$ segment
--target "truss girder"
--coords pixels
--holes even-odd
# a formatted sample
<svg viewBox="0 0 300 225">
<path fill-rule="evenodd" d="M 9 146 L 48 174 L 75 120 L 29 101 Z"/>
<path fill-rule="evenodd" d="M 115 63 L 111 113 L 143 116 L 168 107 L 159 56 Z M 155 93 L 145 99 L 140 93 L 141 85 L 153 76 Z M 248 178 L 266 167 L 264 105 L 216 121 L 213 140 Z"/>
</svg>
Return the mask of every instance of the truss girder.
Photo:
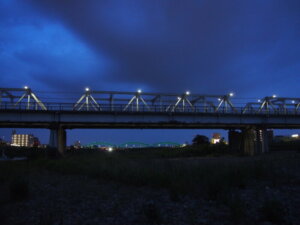
<svg viewBox="0 0 300 225">
<path fill-rule="evenodd" d="M 244 107 L 240 108 L 235 107 L 232 101 L 232 94 L 224 95 L 205 95 L 191 94 L 187 92 L 181 95 L 170 93 L 162 94 L 164 93 L 132 92 L 104 91 L 92 91 L 87 88 L 86 90 L 74 104 L 70 103 L 73 110 L 100 111 L 108 110 L 113 111 L 133 111 L 138 112 L 142 111 L 163 112 L 196 112 L 235 113 L 239 112 L 244 113 L 251 113 L 288 112 L 297 113 L 300 108 L 300 98 L 268 96 L 263 98 L 258 102 L 251 102 L 245 103 Z M 13 105 L 16 109 L 17 105 L 21 108 L 32 109 L 37 109 L 48 110 L 44 104 L 30 88 L 0 88 L 0 106 L 4 104 L 4 103 Z"/>
<path fill-rule="evenodd" d="M 41 110 L 47 110 L 46 106 L 43 103 L 32 91 L 31 89 L 26 87 L 27 88 L 0 88 L 0 104 L 2 103 L 2 99 L 4 98 L 8 98 L 10 99 L 10 103 L 14 105 L 14 107 L 16 107 L 26 100 L 26 107 L 25 107 L 28 111 L 29 109 L 33 109 L 37 110 L 39 106 Z M 21 95 L 16 95 L 12 94 L 15 92 L 19 93 L 22 92 L 24 93 L 20 96 Z M 19 99 L 15 102 L 14 101 L 15 99 Z M 31 107 L 35 106 L 34 107 L 34 108 Z"/>
</svg>

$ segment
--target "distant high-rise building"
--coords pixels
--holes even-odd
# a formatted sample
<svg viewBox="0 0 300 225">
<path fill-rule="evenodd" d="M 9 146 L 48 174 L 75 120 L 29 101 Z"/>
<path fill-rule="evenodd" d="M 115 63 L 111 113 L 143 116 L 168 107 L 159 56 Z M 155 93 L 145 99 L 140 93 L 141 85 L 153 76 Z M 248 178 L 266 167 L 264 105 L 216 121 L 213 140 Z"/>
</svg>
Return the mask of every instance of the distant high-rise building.
<svg viewBox="0 0 300 225">
<path fill-rule="evenodd" d="M 12 140 L 11 145 L 13 146 L 17 146 L 32 147 L 34 143 L 34 136 L 31 134 L 12 134 Z"/>
</svg>

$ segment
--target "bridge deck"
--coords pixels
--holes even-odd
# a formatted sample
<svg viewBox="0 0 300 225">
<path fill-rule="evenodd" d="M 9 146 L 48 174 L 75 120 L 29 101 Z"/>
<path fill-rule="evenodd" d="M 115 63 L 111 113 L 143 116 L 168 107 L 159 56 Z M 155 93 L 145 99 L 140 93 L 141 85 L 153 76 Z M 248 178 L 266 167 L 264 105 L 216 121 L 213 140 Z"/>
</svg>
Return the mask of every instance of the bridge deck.
<svg viewBox="0 0 300 225">
<path fill-rule="evenodd" d="M 47 128 L 59 125 L 69 129 L 78 128 L 161 128 L 190 129 L 208 128 L 235 129 L 243 128 L 249 126 L 256 126 L 268 128 L 300 128 L 300 115 L 291 113 L 290 114 L 274 113 L 249 113 L 245 114 L 240 112 L 180 112 L 161 112 L 147 111 L 143 112 L 127 111 L 85 111 L 63 110 L 36 110 L 0 109 L 0 127 L 20 127 Z"/>
</svg>

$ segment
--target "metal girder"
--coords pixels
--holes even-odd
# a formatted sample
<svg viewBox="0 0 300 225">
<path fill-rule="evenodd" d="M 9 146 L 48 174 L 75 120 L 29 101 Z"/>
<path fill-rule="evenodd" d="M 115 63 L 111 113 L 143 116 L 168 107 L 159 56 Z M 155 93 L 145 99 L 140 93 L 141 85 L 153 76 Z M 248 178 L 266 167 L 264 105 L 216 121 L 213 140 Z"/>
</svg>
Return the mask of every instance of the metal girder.
<svg viewBox="0 0 300 225">
<path fill-rule="evenodd" d="M 274 100 L 274 97 L 266 97 L 261 100 L 261 104 L 258 110 L 258 112 L 261 112 L 263 110 L 268 111 L 270 110 L 270 106 L 275 112 L 276 108 L 273 103 L 272 100 Z"/>
<path fill-rule="evenodd" d="M 93 96 L 91 95 L 91 91 L 88 89 L 87 88 L 84 94 L 83 94 L 75 104 L 73 108 L 73 110 L 77 110 L 80 111 L 85 105 L 86 110 L 89 111 L 92 107 L 92 109 L 97 111 L 102 110 L 100 106 Z"/>
<path fill-rule="evenodd" d="M 6 93 L 6 97 L 10 98 L 11 102 L 15 107 L 21 103 L 22 101 L 26 99 L 26 109 L 29 110 L 29 109 L 33 109 L 37 110 L 39 106 L 42 110 L 47 110 L 46 106 L 43 103 L 32 91 L 30 88 L 26 87 L 23 88 L 0 88 L 1 96 L 3 97 L 2 93 Z M 18 96 L 13 95 L 11 92 L 24 92 L 20 97 Z M 14 103 L 14 99 L 15 99 L 18 98 L 17 102 Z M 33 99 L 33 101 L 30 100 Z M 34 108 L 31 107 L 34 106 Z"/>
<path fill-rule="evenodd" d="M 243 108 L 238 108 L 233 104 L 232 99 L 233 93 L 225 95 L 206 95 L 192 94 L 188 91 L 183 94 L 165 93 L 150 93 L 139 90 L 137 92 L 111 91 L 92 91 L 87 88 L 85 92 L 77 101 L 75 104 L 71 103 L 66 103 L 65 105 L 72 104 L 72 110 L 101 111 L 131 111 L 142 112 L 146 111 L 153 112 L 190 112 L 233 113 L 241 112 L 242 113 L 270 113 L 268 112 L 277 113 L 298 113 L 300 106 L 300 98 L 268 96 L 262 99 L 258 102 L 247 102 Z M 0 106 L 7 108 L 12 106 L 29 109 L 37 109 L 48 110 L 45 106 L 30 88 L 26 87 L 27 88 L 0 88 Z M 51 104 L 49 101 L 47 104 Z"/>
<path fill-rule="evenodd" d="M 221 108 L 222 106 L 223 110 L 223 111 L 227 112 L 229 108 L 230 110 L 231 108 L 231 111 L 237 112 L 236 108 L 235 108 L 230 99 L 230 95 L 225 95 L 220 98 L 218 98 L 219 103 L 215 110 L 215 112 L 218 112 Z"/>
<path fill-rule="evenodd" d="M 132 107 L 132 109 L 133 111 L 135 107 L 135 111 L 139 112 L 139 105 L 140 105 L 139 101 L 141 101 L 146 108 L 150 111 L 151 110 L 147 103 L 146 102 L 141 95 L 140 91 L 136 92 L 134 96 L 130 99 L 128 103 L 123 110 L 124 111 L 126 111 L 131 104 Z M 135 105 L 134 103 L 135 101 Z"/>
<path fill-rule="evenodd" d="M 181 110 L 182 112 L 185 111 L 186 105 L 188 105 L 190 109 L 192 109 L 194 112 L 195 108 L 194 106 L 188 98 L 189 94 L 184 94 L 179 97 L 177 97 L 177 100 L 175 104 L 174 105 L 170 104 L 167 108 L 166 110 L 167 112 L 170 108 L 173 113 L 181 104 Z"/>
</svg>

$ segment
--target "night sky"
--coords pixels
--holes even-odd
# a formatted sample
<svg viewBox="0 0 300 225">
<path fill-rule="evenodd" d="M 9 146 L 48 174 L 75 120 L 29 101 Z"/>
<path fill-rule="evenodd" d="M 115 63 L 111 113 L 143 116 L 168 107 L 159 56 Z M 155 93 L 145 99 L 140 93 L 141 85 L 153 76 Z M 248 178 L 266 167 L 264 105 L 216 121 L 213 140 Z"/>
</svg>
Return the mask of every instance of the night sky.
<svg viewBox="0 0 300 225">
<path fill-rule="evenodd" d="M 81 92 L 87 86 L 95 90 L 113 90 L 134 91 L 140 88 L 145 91 L 168 92 L 181 93 L 187 90 L 201 94 L 225 94 L 233 90 L 238 98 L 255 99 L 271 95 L 299 97 L 300 69 L 300 0 L 197 0 L 193 1 L 167 0 L 137 0 L 133 1 L 111 0 L 71 0 L 0 0 L 0 87 L 22 87 L 27 84 L 35 91 L 74 91 Z M 68 132 L 69 143 L 79 139 L 86 143 L 98 140 L 120 143 L 133 140 L 151 143 L 168 140 L 182 142 L 191 140 L 194 134 L 207 131 L 163 131 L 158 130 L 152 131 L 102 131 L 75 131 Z M 32 131 L 45 142 L 47 131 Z M 11 129 L 0 129 L 0 135 L 8 137 Z"/>
</svg>

